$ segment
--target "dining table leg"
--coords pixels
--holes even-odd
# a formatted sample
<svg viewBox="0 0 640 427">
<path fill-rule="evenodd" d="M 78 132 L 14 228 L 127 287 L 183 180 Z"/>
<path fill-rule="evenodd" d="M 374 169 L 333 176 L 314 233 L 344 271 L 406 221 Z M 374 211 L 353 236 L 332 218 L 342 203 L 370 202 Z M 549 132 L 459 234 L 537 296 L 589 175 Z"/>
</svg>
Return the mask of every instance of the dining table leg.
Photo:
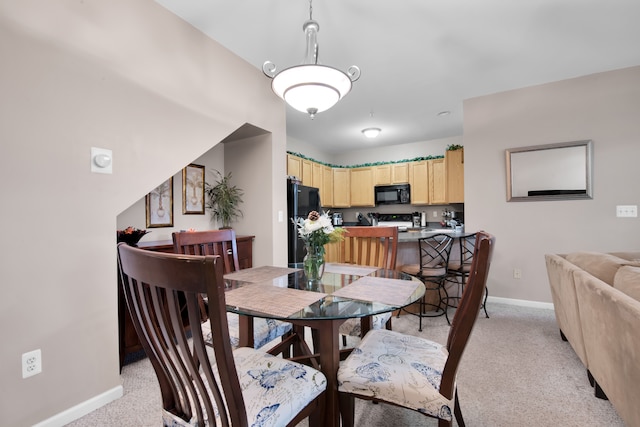
<svg viewBox="0 0 640 427">
<path fill-rule="evenodd" d="M 326 377 L 327 383 L 325 394 L 324 426 L 333 427 L 340 427 L 339 393 L 338 392 L 337 373 L 339 366 L 340 353 L 339 340 L 339 327 L 346 319 L 325 319 L 327 320 L 310 321 L 308 326 L 317 330 L 318 344 L 320 348 L 314 350 L 315 353 L 319 353 L 320 363 L 320 369 Z"/>
</svg>

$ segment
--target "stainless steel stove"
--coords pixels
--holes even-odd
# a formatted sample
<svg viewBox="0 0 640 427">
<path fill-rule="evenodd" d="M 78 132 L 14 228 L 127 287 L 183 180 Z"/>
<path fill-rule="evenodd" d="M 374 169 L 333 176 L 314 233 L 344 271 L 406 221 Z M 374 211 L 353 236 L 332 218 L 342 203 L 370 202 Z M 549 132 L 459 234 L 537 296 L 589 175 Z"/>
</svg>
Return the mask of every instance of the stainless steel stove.
<svg viewBox="0 0 640 427">
<path fill-rule="evenodd" d="M 406 231 L 413 226 L 413 214 L 378 214 L 378 226 L 397 226 L 399 232 Z"/>
</svg>

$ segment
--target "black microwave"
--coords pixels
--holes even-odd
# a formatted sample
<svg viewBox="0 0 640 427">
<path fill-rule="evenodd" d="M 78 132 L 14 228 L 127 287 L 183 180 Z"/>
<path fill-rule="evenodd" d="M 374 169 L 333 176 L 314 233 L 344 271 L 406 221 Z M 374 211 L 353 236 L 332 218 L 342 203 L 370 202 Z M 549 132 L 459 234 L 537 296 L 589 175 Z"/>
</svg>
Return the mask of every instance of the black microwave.
<svg viewBox="0 0 640 427">
<path fill-rule="evenodd" d="M 400 185 L 395 185 L 375 186 L 375 204 L 378 205 L 401 204 L 410 204 L 410 184 L 402 184 Z"/>
</svg>

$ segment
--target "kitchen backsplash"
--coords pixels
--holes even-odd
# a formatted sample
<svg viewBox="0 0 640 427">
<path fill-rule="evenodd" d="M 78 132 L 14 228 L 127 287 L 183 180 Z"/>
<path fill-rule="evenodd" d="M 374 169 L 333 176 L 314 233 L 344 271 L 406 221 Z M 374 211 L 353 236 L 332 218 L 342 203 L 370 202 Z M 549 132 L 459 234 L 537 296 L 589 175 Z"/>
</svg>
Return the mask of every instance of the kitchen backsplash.
<svg viewBox="0 0 640 427">
<path fill-rule="evenodd" d="M 328 209 L 331 213 L 335 212 L 339 212 L 343 214 L 343 221 L 348 223 L 357 221 L 357 214 L 361 213 L 366 216 L 367 213 L 372 212 L 389 214 L 392 213 L 404 214 L 405 213 L 410 214 L 414 212 L 427 212 L 427 223 L 438 223 L 443 220 L 443 212 L 446 210 L 458 212 L 464 212 L 464 204 L 451 204 L 449 205 L 420 206 L 404 205 L 391 205 L 371 207 L 347 208 L 334 208 Z"/>
</svg>

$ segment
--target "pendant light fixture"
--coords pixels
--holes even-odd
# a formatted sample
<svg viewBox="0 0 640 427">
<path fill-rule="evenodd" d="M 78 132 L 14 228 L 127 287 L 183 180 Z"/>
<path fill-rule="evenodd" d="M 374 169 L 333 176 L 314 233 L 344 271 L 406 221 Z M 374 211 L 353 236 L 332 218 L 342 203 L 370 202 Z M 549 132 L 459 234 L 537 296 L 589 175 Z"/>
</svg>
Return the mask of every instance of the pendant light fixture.
<svg viewBox="0 0 640 427">
<path fill-rule="evenodd" d="M 312 0 L 309 0 L 309 19 L 303 25 L 306 41 L 306 54 L 302 65 L 292 66 L 277 73 L 275 64 L 267 60 L 263 65 L 263 71 L 266 76 L 272 79 L 272 89 L 274 93 L 287 102 L 290 106 L 299 111 L 308 113 L 312 120 L 317 113 L 328 110 L 350 92 L 353 82 L 360 78 L 360 69 L 355 65 L 350 67 L 346 73 L 335 68 L 318 64 L 318 51 L 317 34 L 320 25 L 312 18 Z"/>
</svg>

